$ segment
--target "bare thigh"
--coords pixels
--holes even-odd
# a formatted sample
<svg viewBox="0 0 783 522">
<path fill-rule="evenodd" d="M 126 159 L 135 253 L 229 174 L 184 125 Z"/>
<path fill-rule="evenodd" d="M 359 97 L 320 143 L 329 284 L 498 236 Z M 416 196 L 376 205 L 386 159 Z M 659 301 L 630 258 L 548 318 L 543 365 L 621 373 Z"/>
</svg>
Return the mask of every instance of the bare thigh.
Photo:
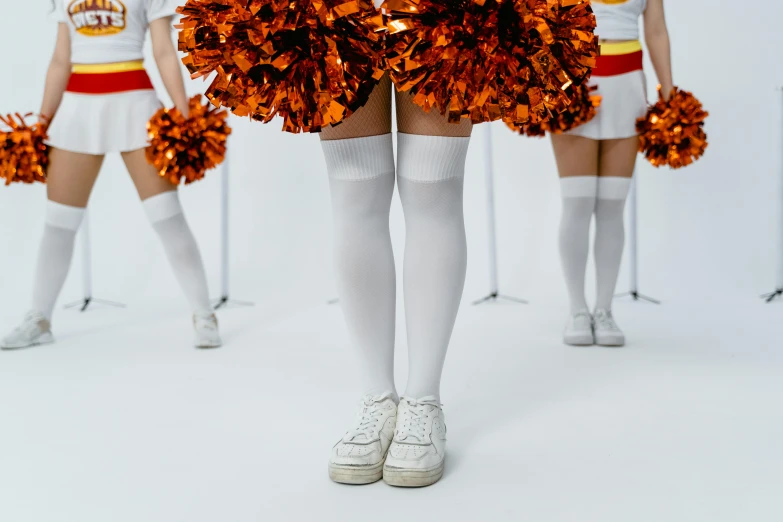
<svg viewBox="0 0 783 522">
<path fill-rule="evenodd" d="M 599 160 L 600 142 L 584 137 L 565 134 L 552 134 L 551 139 L 560 178 L 578 176 L 597 176 L 599 171 Z"/>
<path fill-rule="evenodd" d="M 396 114 L 398 131 L 407 134 L 412 134 L 430 136 L 457 137 L 470 137 L 472 130 L 472 124 L 470 120 L 464 118 L 458 123 L 449 123 L 447 117 L 436 110 L 426 112 L 420 107 L 413 103 L 413 96 L 406 92 L 396 91 Z"/>
<path fill-rule="evenodd" d="M 82 208 L 87 206 L 91 192 L 101 168 L 104 156 L 77 153 L 51 147 L 50 156 L 50 162 L 47 172 L 47 196 L 49 200 L 65 205 Z"/>
<path fill-rule="evenodd" d="M 620 177 L 629 178 L 633 176 L 635 166 L 638 152 L 639 142 L 638 136 L 629 138 L 612 140 L 605 140 L 601 142 L 599 176 L 604 177 Z"/>
<path fill-rule="evenodd" d="M 324 128 L 320 134 L 321 140 L 336 140 L 383 135 L 391 133 L 391 82 L 388 76 L 384 76 L 371 94 L 366 104 L 355 112 L 341 124 Z"/>
<path fill-rule="evenodd" d="M 138 150 L 122 153 L 123 160 L 140 197 L 142 201 L 159 194 L 173 190 L 177 190 L 177 186 L 166 179 L 160 177 L 155 167 L 148 163 L 145 153 L 145 149 L 138 149 Z"/>
</svg>

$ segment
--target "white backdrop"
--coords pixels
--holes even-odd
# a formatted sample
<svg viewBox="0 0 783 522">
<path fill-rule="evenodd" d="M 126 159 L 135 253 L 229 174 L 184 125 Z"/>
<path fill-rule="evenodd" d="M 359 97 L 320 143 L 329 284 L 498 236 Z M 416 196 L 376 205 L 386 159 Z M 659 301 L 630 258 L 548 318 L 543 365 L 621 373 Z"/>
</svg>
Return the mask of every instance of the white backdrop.
<svg viewBox="0 0 783 522">
<path fill-rule="evenodd" d="M 692 0 L 666 3 L 673 48 L 675 83 L 697 94 L 711 114 L 707 126 L 711 146 L 702 161 L 682 171 L 655 170 L 640 160 L 640 243 L 642 291 L 667 301 L 725 300 L 752 297 L 774 286 L 777 207 L 780 203 L 781 94 L 774 89 L 783 83 L 779 49 L 762 43 L 777 39 L 783 4 L 758 0 L 744 10 L 738 27 L 737 3 L 726 0 Z M 329 197 L 324 165 L 316 136 L 283 134 L 278 122 L 266 125 L 233 118 L 234 135 L 231 140 L 234 293 L 271 311 L 283 304 L 318 303 L 334 295 L 330 257 Z M 565 299 L 555 243 L 559 209 L 558 185 L 549 141 L 520 138 L 499 125 L 494 130 L 501 291 L 532 299 L 532 303 Z M 134 306 L 153 301 L 179 311 L 184 305 L 157 241 L 144 218 L 132 186 L 118 157 L 109 157 L 91 199 L 96 296 L 124 301 Z M 48 1 L 15 2 L 2 20 L 3 80 L 0 84 L 0 112 L 38 110 L 45 73 L 54 39 L 55 24 L 47 17 Z M 0 328 L 10 327 L 27 308 L 34 262 L 43 219 L 44 186 L 0 186 Z M 470 254 L 466 298 L 480 297 L 487 289 L 482 143 L 479 126 L 469 154 L 465 202 Z M 215 172 L 206 180 L 181 191 L 185 207 L 204 254 L 214 294 L 219 290 L 218 194 L 219 180 Z M 395 248 L 400 260 L 403 230 L 400 206 L 395 202 L 393 213 Z M 79 270 L 73 270 L 63 293 L 63 301 L 79 297 Z M 627 271 L 624 267 L 618 291 L 627 287 Z M 202 82 L 189 82 L 190 91 L 206 88 Z M 648 67 L 651 97 L 656 83 Z"/>
</svg>

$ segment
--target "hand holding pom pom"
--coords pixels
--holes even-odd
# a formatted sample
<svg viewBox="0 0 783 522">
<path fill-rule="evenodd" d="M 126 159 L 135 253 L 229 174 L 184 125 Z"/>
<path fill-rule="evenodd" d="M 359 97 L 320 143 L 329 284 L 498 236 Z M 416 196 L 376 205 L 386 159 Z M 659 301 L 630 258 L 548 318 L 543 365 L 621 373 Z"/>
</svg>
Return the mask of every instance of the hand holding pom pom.
<svg viewBox="0 0 783 522">
<path fill-rule="evenodd" d="M 48 165 L 48 149 L 45 143 L 47 138 L 46 127 L 47 119 L 42 117 L 40 121 L 30 126 L 26 124 L 25 118 L 32 114 L 23 115 L 17 114 L 15 115 L 0 116 L 0 121 L 9 129 L 5 130 L 0 129 L 0 178 L 4 178 L 6 185 L 16 182 L 28 183 L 41 182 L 46 183 L 46 169 Z"/>
<path fill-rule="evenodd" d="M 177 108 L 160 109 L 153 117 L 148 124 L 150 144 L 146 151 L 147 161 L 156 168 L 160 176 L 177 185 L 183 180 L 188 184 L 203 178 L 206 171 L 220 164 L 225 159 L 227 138 L 231 131 L 230 127 L 226 124 L 227 112 L 223 110 L 216 110 L 208 104 L 201 104 L 201 95 L 196 95 L 189 101 L 189 115 L 186 119 Z"/>
<path fill-rule="evenodd" d="M 373 88 L 383 75 L 380 57 L 382 18 L 370 0 L 222 0 L 190 0 L 177 11 L 184 15 L 179 36 L 179 49 L 187 55 L 183 61 L 194 77 L 217 73 L 206 94 L 214 104 L 227 107 L 236 115 L 245 116 L 267 123 L 279 114 L 284 120 L 284 130 L 290 132 L 317 132 L 325 126 L 339 123 L 366 103 Z"/>
<path fill-rule="evenodd" d="M 598 88 L 583 84 L 571 87 L 566 91 L 569 96 L 569 105 L 564 111 L 551 114 L 549 118 L 537 124 L 530 123 L 518 125 L 507 123 L 508 127 L 521 134 L 530 137 L 543 137 L 548 132 L 556 134 L 561 134 L 567 132 L 592 120 L 595 116 L 602 100 L 601 96 L 592 93 Z"/>
<path fill-rule="evenodd" d="M 659 101 L 649 109 L 646 116 L 637 120 L 637 128 L 640 138 L 640 150 L 654 167 L 667 165 L 674 170 L 691 164 L 703 155 L 708 145 L 707 136 L 703 128 L 708 112 L 703 110 L 701 102 L 689 92 L 680 90 L 676 87 L 672 90 L 668 100 L 665 100 L 659 86 Z"/>
</svg>

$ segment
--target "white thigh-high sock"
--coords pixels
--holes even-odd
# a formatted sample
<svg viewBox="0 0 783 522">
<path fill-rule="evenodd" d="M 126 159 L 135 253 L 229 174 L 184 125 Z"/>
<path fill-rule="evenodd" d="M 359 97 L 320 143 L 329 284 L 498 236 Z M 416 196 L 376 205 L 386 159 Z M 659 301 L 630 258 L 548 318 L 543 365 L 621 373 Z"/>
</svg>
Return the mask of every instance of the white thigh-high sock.
<svg viewBox="0 0 783 522">
<path fill-rule="evenodd" d="M 161 193 L 143 200 L 143 206 L 149 220 L 162 242 L 170 263 L 180 285 L 184 292 L 193 312 L 206 315 L 212 313 L 204 267 L 198 246 L 185 218 L 178 196 L 178 192 L 174 190 Z"/>
<path fill-rule="evenodd" d="M 83 219 L 85 209 L 65 205 L 49 200 L 46 205 L 46 216 L 44 233 L 40 246 L 35 276 L 32 307 L 39 311 L 50 321 L 52 316 L 56 300 L 61 290 L 67 276 L 73 254 L 75 237 Z"/>
<path fill-rule="evenodd" d="M 389 224 L 390 208 L 395 182 L 394 176 L 395 168 L 391 134 L 350 139 L 321 141 L 327 167 L 332 201 L 336 282 L 341 306 L 359 363 L 358 383 L 365 394 L 379 395 L 388 391 L 396 393 L 394 381 L 394 356 L 396 301 L 396 278 Z"/>
<path fill-rule="evenodd" d="M 562 214 L 559 232 L 559 247 L 562 267 L 569 296 L 571 312 L 572 314 L 587 308 L 585 293 L 585 276 L 589 247 L 589 238 L 590 226 L 596 203 L 598 176 L 575 176 L 560 178 L 562 202 Z"/>
<path fill-rule="evenodd" d="M 596 205 L 596 235 L 594 245 L 597 281 L 597 291 L 596 308 L 610 310 L 620 268 L 624 245 L 624 211 L 625 203 L 631 182 L 631 178 L 615 177 L 600 177 L 598 181 L 598 197 Z"/>
<path fill-rule="evenodd" d="M 411 397 L 439 396 L 441 376 L 446 354 L 460 304 L 466 274 L 467 252 L 463 212 L 463 186 L 466 155 L 470 138 L 427 136 L 398 133 L 398 186 L 406 223 L 406 238 L 404 268 L 404 294 L 409 360 L 409 375 L 405 395 Z"/>
</svg>

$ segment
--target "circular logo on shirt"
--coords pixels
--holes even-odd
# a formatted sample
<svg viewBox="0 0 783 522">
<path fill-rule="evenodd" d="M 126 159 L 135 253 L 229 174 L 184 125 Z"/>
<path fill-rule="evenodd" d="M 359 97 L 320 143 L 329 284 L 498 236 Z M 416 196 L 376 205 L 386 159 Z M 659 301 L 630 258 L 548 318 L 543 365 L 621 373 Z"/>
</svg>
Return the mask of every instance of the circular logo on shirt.
<svg viewBox="0 0 783 522">
<path fill-rule="evenodd" d="M 87 36 L 103 36 L 116 34 L 122 32 L 126 26 L 126 18 L 127 10 L 124 4 L 119 0 L 74 0 L 68 5 L 67 12 L 78 33 Z"/>
</svg>

